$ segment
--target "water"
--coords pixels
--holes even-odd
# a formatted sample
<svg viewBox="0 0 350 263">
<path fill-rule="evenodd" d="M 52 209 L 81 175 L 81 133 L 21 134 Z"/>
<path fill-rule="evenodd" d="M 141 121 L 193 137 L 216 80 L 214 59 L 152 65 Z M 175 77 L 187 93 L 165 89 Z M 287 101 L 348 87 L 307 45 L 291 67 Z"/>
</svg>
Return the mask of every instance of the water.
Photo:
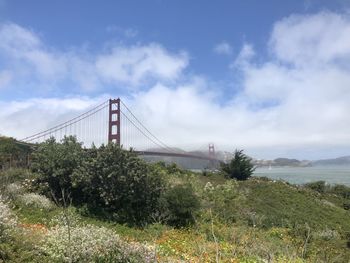
<svg viewBox="0 0 350 263">
<path fill-rule="evenodd" d="M 304 184 L 310 182 L 323 180 L 330 184 L 342 184 L 350 186 L 350 166 L 316 166 L 314 167 L 272 167 L 270 170 L 268 167 L 258 168 L 254 171 L 254 176 L 265 176 L 269 178 L 278 180 L 279 179 L 289 182 L 293 184 Z"/>
</svg>

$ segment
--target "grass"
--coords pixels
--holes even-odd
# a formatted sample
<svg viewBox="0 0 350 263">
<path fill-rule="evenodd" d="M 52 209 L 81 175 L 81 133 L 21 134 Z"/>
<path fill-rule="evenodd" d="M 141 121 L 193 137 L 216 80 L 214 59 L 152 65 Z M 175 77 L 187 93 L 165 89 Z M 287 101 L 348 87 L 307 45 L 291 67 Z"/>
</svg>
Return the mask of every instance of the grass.
<svg viewBox="0 0 350 263">
<path fill-rule="evenodd" d="M 202 203 L 202 209 L 196 218 L 196 224 L 190 228 L 178 229 L 158 223 L 148 225 L 143 228 L 131 227 L 95 218 L 83 213 L 84 209 L 71 207 L 70 212 L 79 218 L 79 224 L 86 224 L 111 229 L 125 241 L 131 243 L 135 242 L 155 246 L 158 262 L 216 262 L 217 258 L 222 262 L 291 262 L 350 262 L 350 250 L 347 246 L 346 233 L 350 232 L 350 211 L 342 208 L 345 198 L 329 193 L 321 194 L 315 191 L 283 182 L 256 178 L 233 184 L 235 194 L 222 191 L 213 203 L 208 197 L 208 193 L 203 189 L 209 181 L 213 187 L 220 187 L 228 182 L 221 174 L 197 174 L 189 172 L 177 172 L 173 174 L 167 174 L 171 183 L 177 184 L 182 182 L 191 183 Z M 42 230 L 49 229 L 52 224 L 52 220 L 62 213 L 63 209 L 57 206 L 51 209 L 47 210 L 25 205 L 13 199 L 11 206 L 19 221 L 28 231 L 24 234 L 14 234 L 11 239 L 1 243 L 0 248 L 0 261 L 13 262 L 23 262 L 27 259 L 33 262 L 46 262 L 51 260 L 46 255 L 39 252 L 36 244 Z M 32 179 L 33 175 L 25 171 L 15 170 L 0 174 L 0 186 L 3 190 L 10 183 L 21 183 L 26 179 Z M 221 210 L 233 212 L 235 220 L 229 222 L 220 217 L 220 213 L 213 213 Z M 306 237 L 310 230 L 310 239 Z M 215 211 L 215 206 L 221 208 Z"/>
<path fill-rule="evenodd" d="M 332 196 L 331 202 L 324 202 L 328 196 L 318 194 L 314 191 L 295 186 L 279 181 L 269 181 L 251 180 L 240 183 L 240 187 L 247 190 L 249 193 L 246 199 L 245 205 L 250 209 L 266 219 L 263 220 L 263 227 L 272 227 L 276 226 L 283 227 L 291 227 L 297 224 L 303 224 L 307 223 L 311 228 L 320 229 L 328 228 L 337 230 L 341 233 L 350 231 L 350 219 L 349 212 L 343 209 L 340 205 L 342 202 L 342 197 Z"/>
</svg>

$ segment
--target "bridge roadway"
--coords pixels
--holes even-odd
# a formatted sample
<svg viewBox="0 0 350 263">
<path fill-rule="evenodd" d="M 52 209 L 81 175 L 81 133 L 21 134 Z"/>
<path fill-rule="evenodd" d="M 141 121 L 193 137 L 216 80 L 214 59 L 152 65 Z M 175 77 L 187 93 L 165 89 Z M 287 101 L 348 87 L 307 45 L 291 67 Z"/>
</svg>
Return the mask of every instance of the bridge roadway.
<svg viewBox="0 0 350 263">
<path fill-rule="evenodd" d="M 203 160 L 218 162 L 221 162 L 221 160 L 211 157 L 207 156 L 203 156 L 186 153 L 177 153 L 169 152 L 143 151 L 133 151 L 139 155 L 150 156 L 156 156 L 175 157 L 191 158 Z"/>
<path fill-rule="evenodd" d="M 195 154 L 185 153 L 163 152 L 151 151 L 139 151 L 133 150 L 136 154 L 146 156 L 150 156 L 175 157 L 190 158 L 202 160 L 218 162 L 219 163 L 223 161 L 216 158 L 208 156 L 194 155 Z M 29 146 L 35 149 L 37 146 L 36 144 L 28 143 L 20 141 L 16 141 L 17 144 L 21 144 L 24 145 Z"/>
</svg>

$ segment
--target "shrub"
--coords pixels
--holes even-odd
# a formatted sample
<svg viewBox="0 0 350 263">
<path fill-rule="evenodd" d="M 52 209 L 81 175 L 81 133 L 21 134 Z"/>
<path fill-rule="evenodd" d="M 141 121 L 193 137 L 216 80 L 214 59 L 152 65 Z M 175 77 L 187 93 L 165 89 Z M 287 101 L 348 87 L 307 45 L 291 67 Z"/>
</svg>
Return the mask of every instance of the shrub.
<svg viewBox="0 0 350 263">
<path fill-rule="evenodd" d="M 331 188 L 331 192 L 337 195 L 346 199 L 350 199 L 350 187 L 348 187 L 344 185 L 336 185 Z"/>
<path fill-rule="evenodd" d="M 61 262 L 121 262 L 151 262 L 155 261 L 155 256 L 152 250 L 136 243 L 130 244 L 122 241 L 113 231 L 103 227 L 99 227 L 92 225 L 88 225 L 84 226 L 74 226 L 68 229 L 66 226 L 57 226 L 50 229 L 47 234 L 41 245 L 43 252 L 49 255 L 53 260 Z"/>
<path fill-rule="evenodd" d="M 9 184 L 21 182 L 26 179 L 31 178 L 33 177 L 33 173 L 32 175 L 28 170 L 20 169 L 10 169 L 3 172 L 0 172 L 0 190 L 2 191 L 6 191 L 6 189 Z"/>
<path fill-rule="evenodd" d="M 343 204 L 343 208 L 346 210 L 350 210 L 350 201 L 345 202 Z"/>
<path fill-rule="evenodd" d="M 37 208 L 46 210 L 50 210 L 54 208 L 54 204 L 45 196 L 34 193 L 28 193 L 18 196 L 18 201 L 27 206 L 29 206 Z"/>
<path fill-rule="evenodd" d="M 218 216 L 223 222 L 227 223 L 231 223 L 235 221 L 235 216 L 237 213 L 237 209 L 239 197 L 237 181 L 230 180 L 222 184 L 218 185 L 214 187 L 209 181 L 205 186 L 204 191 L 204 197 L 208 203 L 208 207 L 210 207 L 215 216 Z"/>
<path fill-rule="evenodd" d="M 91 212 L 101 214 L 110 217 L 118 222 L 139 225 L 144 225 L 151 221 L 151 216 L 157 208 L 159 197 L 164 187 L 162 179 L 156 174 L 152 174 L 148 165 L 133 152 L 124 150 L 116 144 L 109 144 L 89 153 L 89 157 L 82 164 L 74 174 L 74 184 L 81 186 L 86 197 L 88 206 Z"/>
<path fill-rule="evenodd" d="M 326 191 L 326 182 L 324 181 L 315 181 L 317 182 L 313 182 L 305 184 L 305 187 L 311 189 L 320 193 L 325 193 Z"/>
<path fill-rule="evenodd" d="M 182 227 L 190 225 L 195 222 L 195 215 L 197 211 L 198 211 L 200 207 L 200 203 L 197 196 L 195 194 L 191 185 L 187 184 L 188 185 L 177 185 L 173 187 L 166 191 L 164 195 L 165 205 L 167 211 L 169 215 L 167 222 L 171 225 L 178 227 Z"/>
<path fill-rule="evenodd" d="M 4 192 L 9 198 L 13 200 L 17 198 L 18 196 L 24 192 L 24 190 L 22 186 L 17 183 L 12 183 L 8 185 L 7 186 Z"/>
<path fill-rule="evenodd" d="M 0 196 L 0 240 L 5 237 L 7 236 L 7 230 L 14 228 L 17 224 L 17 219 L 15 215 L 12 212 L 8 205 L 4 200 L 2 196 Z"/>
<path fill-rule="evenodd" d="M 33 154 L 32 170 L 39 175 L 37 182 L 38 186 L 45 195 L 49 196 L 53 195 L 58 200 L 62 200 L 62 191 L 64 191 L 71 194 L 74 202 L 79 202 L 81 195 L 80 189 L 73 187 L 72 182 L 72 174 L 82 161 L 83 155 L 83 150 L 80 143 L 78 143 L 75 137 L 69 136 L 62 139 L 61 143 L 57 143 L 54 138 L 50 138 L 45 142 L 39 145 L 38 149 Z"/>
<path fill-rule="evenodd" d="M 246 180 L 251 176 L 255 169 L 254 166 L 251 161 L 251 158 L 244 154 L 242 150 L 236 150 L 233 159 L 228 163 L 222 163 L 221 166 L 221 171 L 228 177 L 232 179 L 242 180 Z"/>
</svg>

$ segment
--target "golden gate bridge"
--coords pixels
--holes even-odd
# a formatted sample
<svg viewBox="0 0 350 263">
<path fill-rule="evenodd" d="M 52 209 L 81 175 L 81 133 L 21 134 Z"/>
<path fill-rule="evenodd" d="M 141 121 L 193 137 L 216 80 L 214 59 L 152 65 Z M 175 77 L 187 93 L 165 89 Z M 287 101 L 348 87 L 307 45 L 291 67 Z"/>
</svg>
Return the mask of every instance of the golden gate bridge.
<svg viewBox="0 0 350 263">
<path fill-rule="evenodd" d="M 121 146 L 125 149 L 133 149 L 133 151 L 142 156 L 191 158 L 208 161 L 211 168 L 216 165 L 221 161 L 216 156 L 214 144 L 209 144 L 207 154 L 201 153 L 186 152 L 167 145 L 150 131 L 135 115 L 125 103 L 119 98 L 117 99 L 110 99 L 105 101 L 80 115 L 76 117 L 45 130 L 19 140 L 20 142 L 28 144 L 34 144 L 43 142 L 49 138 L 53 137 L 58 141 L 62 140 L 65 136 L 74 136 L 86 147 L 93 145 L 98 146 L 113 142 Z"/>
</svg>

